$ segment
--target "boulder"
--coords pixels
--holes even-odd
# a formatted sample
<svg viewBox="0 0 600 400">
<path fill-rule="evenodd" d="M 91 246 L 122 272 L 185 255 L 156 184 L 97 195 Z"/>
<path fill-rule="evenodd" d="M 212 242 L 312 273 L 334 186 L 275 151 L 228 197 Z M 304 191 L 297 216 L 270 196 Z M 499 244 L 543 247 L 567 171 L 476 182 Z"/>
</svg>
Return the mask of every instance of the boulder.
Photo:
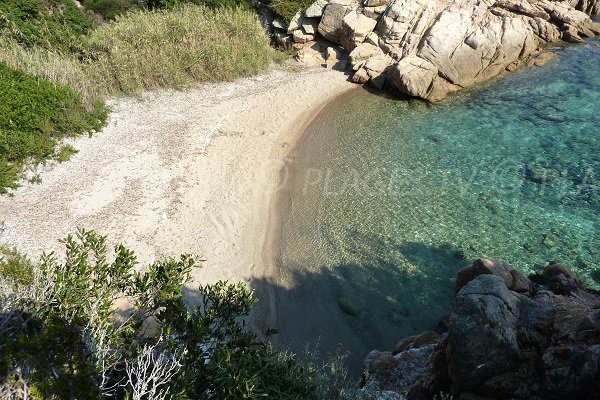
<svg viewBox="0 0 600 400">
<path fill-rule="evenodd" d="M 364 0 L 363 2 L 363 6 L 366 7 L 372 7 L 387 6 L 389 1 L 390 0 Z"/>
<path fill-rule="evenodd" d="M 399 63 L 394 73 L 393 85 L 402 93 L 432 101 L 439 101 L 450 93 L 492 78 L 506 71 L 514 71 L 529 60 L 530 55 L 542 44 L 561 40 L 577 42 L 600 33 L 600 26 L 592 21 L 584 11 L 597 10 L 597 1 L 515 0 L 499 0 L 491 1 L 469 0 L 454 1 L 444 0 L 362 0 L 360 4 L 355 0 L 332 0 L 325 7 L 318 31 L 327 39 L 342 44 L 349 53 L 364 43 L 380 47 L 383 53 Z M 357 75 L 356 81 L 364 81 L 366 71 Z M 357 72 L 366 60 L 352 66 Z M 541 56 L 534 64 L 547 60 L 547 56 Z"/>
<path fill-rule="evenodd" d="M 528 279 L 509 265 L 482 259 L 458 272 L 455 293 L 447 333 L 442 335 L 429 331 L 401 340 L 391 353 L 399 363 L 381 363 L 382 368 L 373 368 L 363 384 L 363 390 L 373 393 L 384 390 L 406 395 L 407 399 L 432 399 L 442 391 L 458 399 L 475 399 L 479 400 L 510 399 L 560 400 L 570 398 L 600 399 L 600 293 L 588 290 L 579 278 L 564 265 L 553 263 Z M 371 361 L 382 351 L 370 355 Z M 387 353 L 382 359 L 391 359 Z"/>
<path fill-rule="evenodd" d="M 362 14 L 355 11 L 350 11 L 343 19 L 343 30 L 348 33 L 342 38 L 342 44 L 346 50 L 350 52 L 360 44 L 364 42 L 367 35 L 371 33 L 377 24 L 377 21 Z"/>
<path fill-rule="evenodd" d="M 372 374 L 381 374 L 386 372 L 392 369 L 401 363 L 393 356 L 391 352 L 387 351 L 382 352 L 377 350 L 374 350 L 369 353 L 365 359 L 364 366 L 365 364 L 365 370 Z"/>
<path fill-rule="evenodd" d="M 387 6 L 383 5 L 384 6 L 370 7 L 364 7 L 362 11 L 364 15 L 375 20 L 379 20 L 379 17 L 384 13 L 387 8 Z"/>
<path fill-rule="evenodd" d="M 294 42 L 297 43 L 306 43 L 314 40 L 315 36 L 313 35 L 304 33 L 304 31 L 300 29 L 299 29 L 292 32 L 292 37 Z"/>
<path fill-rule="evenodd" d="M 478 389 L 485 381 L 510 370 L 512 364 L 518 359 L 520 352 L 516 329 L 519 316 L 519 298 L 507 288 L 502 279 L 494 275 L 485 274 L 477 277 L 471 281 L 459 291 L 454 300 L 453 309 L 449 322 L 448 341 L 448 346 L 447 350 L 450 375 L 454 377 L 453 386 L 470 392 Z"/>
<path fill-rule="evenodd" d="M 327 0 L 317 0 L 309 6 L 306 10 L 305 12 L 305 16 L 309 18 L 321 18 L 324 9 L 328 2 Z"/>
<path fill-rule="evenodd" d="M 335 43 L 341 43 L 347 32 L 345 31 L 343 22 L 344 16 L 357 7 L 357 3 L 352 0 L 331 0 L 324 8 L 322 18 L 318 27 L 319 33 L 325 38 Z"/>
<path fill-rule="evenodd" d="M 440 77 L 438 68 L 430 62 L 417 56 L 412 55 L 404 58 L 393 67 L 391 74 L 391 81 L 394 87 L 404 94 L 411 96 L 418 97 L 434 102 L 442 100 L 449 92 L 459 90 L 458 86 L 452 85 Z"/>
<path fill-rule="evenodd" d="M 470 266 L 464 268 L 458 271 L 455 283 L 454 292 L 456 294 L 468 283 L 476 277 L 483 274 L 495 275 L 501 279 L 508 288 L 510 290 L 520 293 L 528 292 L 532 283 L 520 272 L 516 270 L 510 265 L 496 262 L 488 259 L 479 259 Z"/>
<path fill-rule="evenodd" d="M 272 23 L 272 25 L 273 27 L 278 29 L 287 30 L 287 26 L 283 20 L 284 19 L 279 18 L 275 18 Z"/>
<path fill-rule="evenodd" d="M 549 52 L 542 52 L 532 57 L 526 64 L 530 67 L 540 67 L 545 65 L 556 58 L 557 57 L 555 53 Z"/>
<path fill-rule="evenodd" d="M 295 31 L 302 28 L 301 27 L 303 22 L 304 16 L 302 12 L 298 11 L 292 18 L 287 28 L 287 34 L 291 34 Z"/>
<path fill-rule="evenodd" d="M 302 22 L 301 28 L 306 34 L 315 35 L 316 35 L 320 21 L 318 18 L 304 18 Z"/>
<path fill-rule="evenodd" d="M 368 82 L 370 78 L 365 68 L 360 68 L 352 75 L 351 79 L 352 83 L 363 84 Z"/>
<path fill-rule="evenodd" d="M 372 57 L 383 55 L 383 53 L 379 47 L 366 43 L 362 43 L 353 50 L 349 55 L 352 68 L 355 71 L 359 69 Z"/>
</svg>

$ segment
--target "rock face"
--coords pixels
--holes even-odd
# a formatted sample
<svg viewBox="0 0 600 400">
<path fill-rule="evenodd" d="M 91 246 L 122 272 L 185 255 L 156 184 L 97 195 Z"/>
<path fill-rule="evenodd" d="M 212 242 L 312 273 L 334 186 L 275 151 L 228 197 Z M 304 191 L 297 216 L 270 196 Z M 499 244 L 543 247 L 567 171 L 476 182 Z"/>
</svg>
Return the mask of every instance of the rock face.
<svg viewBox="0 0 600 400">
<path fill-rule="evenodd" d="M 364 391 L 386 391 L 404 395 L 409 399 L 430 399 L 441 392 L 450 394 L 456 399 L 600 399 L 600 294 L 586 289 L 585 285 L 564 266 L 559 264 L 550 265 L 540 274 L 527 278 L 509 265 L 483 259 L 462 270 L 457 275 L 453 308 L 448 324 L 448 332 L 441 334 L 429 331 L 400 341 L 391 354 L 398 362 L 392 361 L 387 352 L 371 352 L 366 361 L 367 374 Z"/>
<path fill-rule="evenodd" d="M 324 39 L 342 45 L 349 54 L 367 43 L 381 49 L 371 57 L 378 57 L 378 67 L 384 54 L 387 62 L 384 69 L 375 73 L 366 69 L 368 59 L 352 66 L 356 76 L 353 81 L 362 83 L 377 78 L 376 87 L 392 86 L 404 94 L 438 102 L 450 93 L 489 79 L 507 70 L 511 71 L 524 62 L 543 44 L 560 40 L 575 42 L 600 34 L 600 26 L 588 16 L 600 14 L 600 0 L 361 0 L 318 0 L 302 15 L 297 15 L 291 22 L 293 39 L 298 44 L 314 39 L 314 24 L 301 33 L 302 25 L 296 22 L 307 16 L 320 19 L 316 30 Z"/>
</svg>

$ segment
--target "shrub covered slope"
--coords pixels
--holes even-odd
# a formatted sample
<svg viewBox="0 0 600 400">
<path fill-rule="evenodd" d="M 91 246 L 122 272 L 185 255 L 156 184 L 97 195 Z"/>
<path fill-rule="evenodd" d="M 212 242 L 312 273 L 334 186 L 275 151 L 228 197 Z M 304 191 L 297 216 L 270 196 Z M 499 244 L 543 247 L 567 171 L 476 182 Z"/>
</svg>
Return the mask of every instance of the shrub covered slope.
<svg viewBox="0 0 600 400">
<path fill-rule="evenodd" d="M 95 27 L 91 13 L 78 8 L 72 0 L 7 0 L 0 3 L 0 83 L 3 87 L 0 122 L 0 194 L 16 186 L 24 164 L 28 161 L 36 163 L 57 153 L 55 147 L 62 137 L 100 129 L 106 121 L 106 109 L 99 104 L 105 96 L 137 93 L 146 89 L 169 87 L 181 88 L 196 82 L 231 80 L 267 70 L 273 58 L 268 36 L 257 20 L 256 14 L 247 7 L 212 8 L 196 4 L 157 3 L 154 11 L 145 10 L 148 3 L 128 1 L 121 7 L 118 2 L 87 1 L 91 9 L 100 8 L 105 16 L 114 20 Z"/>
<path fill-rule="evenodd" d="M 188 255 L 156 262 L 139 272 L 134 253 L 120 244 L 109 254 L 105 238 L 90 231 L 80 231 L 64 240 L 66 251 L 61 261 L 53 254 L 42 256 L 40 263 L 34 263 L 11 249 L 0 246 L 0 398 L 155 399 L 315 399 L 336 400 L 344 391 L 343 373 L 337 363 L 326 364 L 323 368 L 296 361 L 292 354 L 273 352 L 269 343 L 258 340 L 256 334 L 245 329 L 242 318 L 248 315 L 255 300 L 243 284 L 218 283 L 199 287 L 195 293 L 200 300 L 198 307 L 190 310 L 183 301 L 183 285 L 188 282 L 191 270 L 199 266 L 195 259 Z"/>
</svg>

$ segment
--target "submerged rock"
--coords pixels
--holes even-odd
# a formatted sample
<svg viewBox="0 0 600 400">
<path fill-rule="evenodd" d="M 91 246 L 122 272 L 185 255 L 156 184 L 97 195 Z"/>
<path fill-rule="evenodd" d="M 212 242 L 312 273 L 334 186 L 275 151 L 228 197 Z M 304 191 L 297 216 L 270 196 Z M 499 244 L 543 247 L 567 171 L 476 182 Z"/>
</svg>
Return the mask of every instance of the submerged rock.
<svg viewBox="0 0 600 400">
<path fill-rule="evenodd" d="M 577 398 L 600 399 L 600 293 L 591 291 L 564 265 L 554 263 L 544 268 L 542 272 L 527 278 L 510 266 L 482 258 L 458 272 L 452 311 L 448 325 L 448 332 L 442 335 L 430 331 L 400 341 L 392 353 L 398 362 L 383 362 L 378 369 L 369 368 L 363 390 L 371 392 L 385 390 L 404 395 L 409 399 L 430 399 L 442 392 L 450 394 L 456 399 L 556 399 Z"/>
<path fill-rule="evenodd" d="M 360 312 L 360 306 L 354 300 L 344 296 L 340 296 L 338 299 L 338 304 L 341 310 L 345 313 L 352 316 L 357 316 Z"/>
</svg>

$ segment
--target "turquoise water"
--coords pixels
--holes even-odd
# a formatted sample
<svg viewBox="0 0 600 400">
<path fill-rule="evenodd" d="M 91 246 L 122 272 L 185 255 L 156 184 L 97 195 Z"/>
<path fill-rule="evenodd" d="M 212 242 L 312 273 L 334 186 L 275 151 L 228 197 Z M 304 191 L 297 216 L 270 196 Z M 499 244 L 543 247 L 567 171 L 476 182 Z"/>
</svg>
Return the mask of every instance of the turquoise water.
<svg viewBox="0 0 600 400">
<path fill-rule="evenodd" d="M 558 59 L 542 68 L 524 69 L 431 107 L 423 102 L 392 99 L 359 89 L 329 104 L 309 127 L 290 164 L 292 173 L 288 175 L 289 209 L 284 215 L 278 296 L 280 345 L 300 352 L 305 344 L 320 335 L 322 351 L 333 352 L 339 344 L 351 352 L 350 365 L 355 370 L 369 349 L 390 349 L 400 338 L 437 327 L 449 311 L 455 271 L 482 256 L 512 264 L 526 274 L 540 270 L 549 261 L 561 261 L 581 275 L 591 287 L 600 287 L 600 43 L 597 39 L 583 45 L 557 48 Z"/>
</svg>

